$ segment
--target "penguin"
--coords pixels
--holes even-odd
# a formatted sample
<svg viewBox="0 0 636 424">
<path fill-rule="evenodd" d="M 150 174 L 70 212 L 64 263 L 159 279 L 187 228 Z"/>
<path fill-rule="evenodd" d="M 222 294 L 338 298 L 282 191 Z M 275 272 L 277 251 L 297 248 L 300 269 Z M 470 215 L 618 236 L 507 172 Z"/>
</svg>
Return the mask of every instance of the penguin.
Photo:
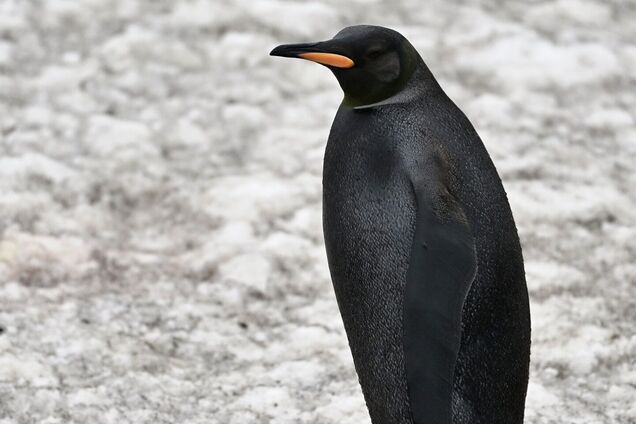
<svg viewBox="0 0 636 424">
<path fill-rule="evenodd" d="M 323 173 L 323 230 L 330 274 L 364 398 L 373 424 L 523 423 L 530 357 L 530 312 L 521 247 L 513 216 L 500 177 L 478 134 L 464 113 L 448 98 L 412 44 L 398 32 L 381 26 L 360 25 L 347 27 L 325 42 L 280 45 L 271 51 L 270 55 L 303 59 L 322 64 L 333 72 L 344 93 L 330 132 L 325 151 Z"/>
</svg>

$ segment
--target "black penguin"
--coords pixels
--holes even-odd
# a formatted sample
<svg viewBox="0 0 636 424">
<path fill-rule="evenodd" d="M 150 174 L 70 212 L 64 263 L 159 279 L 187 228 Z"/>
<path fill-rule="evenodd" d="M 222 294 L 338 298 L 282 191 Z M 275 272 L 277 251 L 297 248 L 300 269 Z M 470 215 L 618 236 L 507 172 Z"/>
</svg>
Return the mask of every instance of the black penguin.
<svg viewBox="0 0 636 424">
<path fill-rule="evenodd" d="M 478 134 L 460 109 L 447 97 L 413 46 L 401 34 L 383 27 L 363 25 L 345 28 L 329 41 L 277 46 L 271 55 L 309 59 L 327 66 L 336 76 L 345 94 L 333 124 L 325 152 L 323 184 L 323 223 L 330 273 L 362 389 L 373 424 L 522 423 L 528 379 L 530 340 L 529 305 L 521 249 L 513 217 L 500 178 Z"/>
</svg>

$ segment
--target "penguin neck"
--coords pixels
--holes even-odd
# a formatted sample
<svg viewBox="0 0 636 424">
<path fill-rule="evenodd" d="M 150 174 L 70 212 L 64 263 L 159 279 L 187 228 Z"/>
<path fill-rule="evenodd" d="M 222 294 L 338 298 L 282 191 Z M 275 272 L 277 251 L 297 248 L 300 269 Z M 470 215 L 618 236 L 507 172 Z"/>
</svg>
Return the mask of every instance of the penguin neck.
<svg viewBox="0 0 636 424">
<path fill-rule="evenodd" d="M 442 90 L 429 69 L 419 55 L 417 55 L 417 61 L 412 72 L 410 74 L 400 86 L 398 90 L 391 91 L 385 96 L 369 101 L 357 101 L 348 97 L 346 94 L 342 102 L 342 106 L 357 110 L 361 110 L 379 107 L 394 104 L 401 104 L 409 102 L 420 97 L 429 96 Z"/>
</svg>

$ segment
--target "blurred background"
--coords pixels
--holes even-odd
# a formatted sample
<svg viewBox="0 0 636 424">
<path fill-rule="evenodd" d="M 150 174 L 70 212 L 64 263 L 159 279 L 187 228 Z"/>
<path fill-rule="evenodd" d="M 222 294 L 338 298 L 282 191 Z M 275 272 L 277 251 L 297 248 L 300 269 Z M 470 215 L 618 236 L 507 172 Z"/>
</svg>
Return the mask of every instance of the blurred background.
<svg viewBox="0 0 636 424">
<path fill-rule="evenodd" d="M 275 44 L 328 39 L 344 26 L 361 23 L 381 24 L 399 30 L 416 46 L 447 92 L 470 117 L 490 152 L 507 189 L 524 250 L 533 321 L 531 375 L 526 412 L 528 423 L 636 423 L 636 50 L 636 2 L 627 0 L 484 1 L 366 1 L 200 0 L 190 1 L 92 0 L 0 0 L 0 423 L 301 423 L 348 424 L 369 423 L 328 274 L 321 231 L 321 173 L 323 152 L 330 125 L 341 98 L 339 87 L 327 68 L 267 56 Z"/>
</svg>

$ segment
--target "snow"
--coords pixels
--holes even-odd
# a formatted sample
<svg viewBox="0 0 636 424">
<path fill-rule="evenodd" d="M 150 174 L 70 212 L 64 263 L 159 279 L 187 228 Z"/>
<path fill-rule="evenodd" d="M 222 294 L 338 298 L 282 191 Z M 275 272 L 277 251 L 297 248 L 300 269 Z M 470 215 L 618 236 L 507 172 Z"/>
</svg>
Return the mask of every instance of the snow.
<svg viewBox="0 0 636 424">
<path fill-rule="evenodd" d="M 257 254 L 244 254 L 230 259 L 219 267 L 219 272 L 221 277 L 237 283 L 247 285 L 262 292 L 266 289 L 270 274 L 270 270 L 271 266 L 269 261 L 261 255 Z"/>
<path fill-rule="evenodd" d="M 327 39 L 349 23 L 376 23 L 399 29 L 412 40 L 449 94 L 470 117 L 488 148 L 505 184 L 523 244 L 533 318 L 531 375 L 526 414 L 528 423 L 636 423 L 636 305 L 636 176 L 635 9 L 634 4 L 583 0 L 546 0 L 539 2 L 430 2 L 359 0 L 354 2 L 269 0 L 105 1 L 42 0 L 38 2 L 0 1 L 0 423 L 340 423 L 369 423 L 330 282 L 321 230 L 321 180 L 323 147 L 342 93 L 329 71 L 319 66 L 267 56 L 275 44 Z"/>
<path fill-rule="evenodd" d="M 483 49 L 470 52 L 459 59 L 459 69 L 463 71 L 482 70 L 482 78 L 488 76 L 509 89 L 524 83 L 535 88 L 546 88 L 557 87 L 569 89 L 588 83 L 601 83 L 614 78 L 621 70 L 618 60 L 614 54 L 603 45 L 595 43 L 582 43 L 574 45 L 558 45 L 537 35 L 524 30 L 490 43 Z M 528 44 L 528 38 L 534 39 Z M 495 71 L 493 76 L 493 66 Z"/>
<path fill-rule="evenodd" d="M 151 134 L 148 128 L 144 124 L 110 117 L 103 115 L 97 115 L 90 118 L 87 133 L 85 140 L 86 148 L 90 150 L 97 155 L 107 157 L 120 156 L 129 158 L 132 160 L 136 158 L 141 154 L 146 160 L 149 155 L 158 155 L 158 148 L 150 140 Z"/>
<path fill-rule="evenodd" d="M 72 169 L 65 164 L 43 155 L 34 152 L 15 157 L 5 157 L 0 159 L 0 172 L 3 178 L 8 179 L 24 180 L 30 177 L 40 177 L 55 183 L 59 183 L 76 175 Z"/>
<path fill-rule="evenodd" d="M 552 24 L 552 20 L 567 21 L 578 24 L 589 24 L 587 25 L 602 24 L 611 18 L 611 8 L 604 3 L 591 1 L 571 0 L 559 0 L 555 2 L 548 2 L 539 6 L 529 12 L 530 19 L 539 23 L 547 20 Z"/>
</svg>

